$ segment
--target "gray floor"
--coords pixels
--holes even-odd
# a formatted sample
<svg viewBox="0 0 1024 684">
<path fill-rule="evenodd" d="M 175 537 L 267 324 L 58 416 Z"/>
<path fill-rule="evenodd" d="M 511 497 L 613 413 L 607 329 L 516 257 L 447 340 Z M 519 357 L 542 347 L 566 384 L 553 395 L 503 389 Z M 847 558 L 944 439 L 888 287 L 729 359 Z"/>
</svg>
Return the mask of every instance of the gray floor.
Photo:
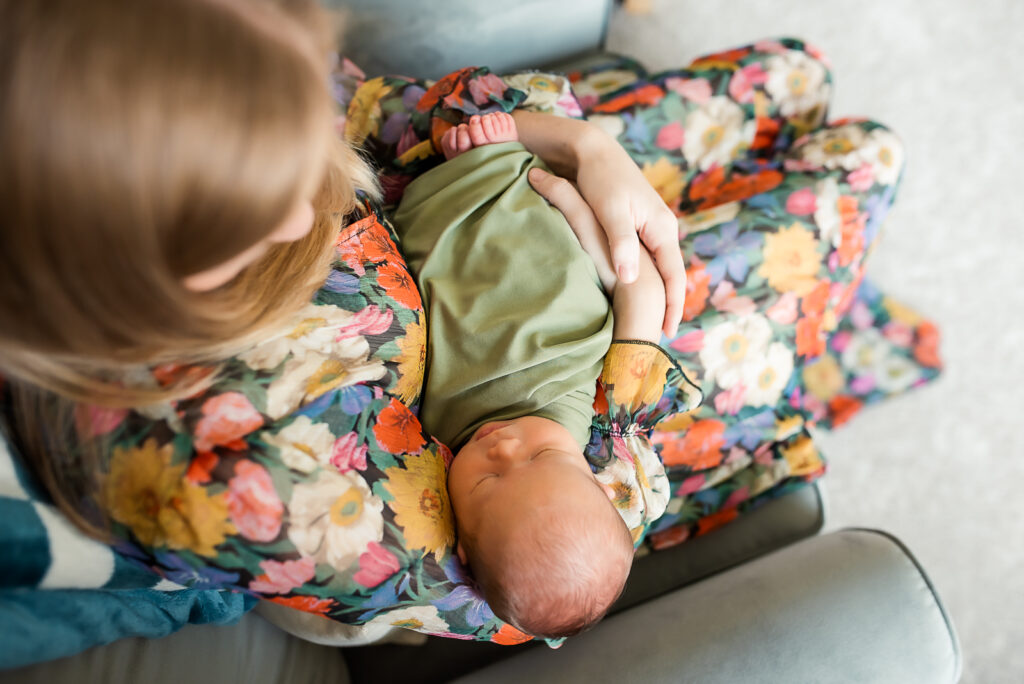
<svg viewBox="0 0 1024 684">
<path fill-rule="evenodd" d="M 961 635 L 966 657 L 964 683 L 1024 682 L 1024 502 L 1024 430 L 1018 414 L 1024 410 L 1024 205 L 1024 2 L 1002 0 L 974 3 L 952 0 L 739 1 L 655 0 L 649 16 L 614 15 L 608 47 L 635 56 L 651 68 L 675 67 L 700 54 L 768 37 L 792 35 L 813 41 L 832 58 L 836 84 L 833 116 L 866 115 L 890 125 L 904 139 L 909 153 L 903 188 L 871 268 L 882 288 L 933 317 L 943 326 L 945 377 L 932 386 L 870 410 L 822 441 L 829 458 L 830 527 L 873 526 L 896 532 L 920 558 L 942 594 Z"/>
</svg>

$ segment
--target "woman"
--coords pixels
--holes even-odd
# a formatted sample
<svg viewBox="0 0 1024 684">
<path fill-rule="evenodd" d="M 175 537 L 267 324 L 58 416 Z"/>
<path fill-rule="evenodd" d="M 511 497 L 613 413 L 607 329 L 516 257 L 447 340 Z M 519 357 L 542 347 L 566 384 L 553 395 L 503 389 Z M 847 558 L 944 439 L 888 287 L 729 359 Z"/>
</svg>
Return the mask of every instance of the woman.
<svg viewBox="0 0 1024 684">
<path fill-rule="evenodd" d="M 331 111 L 323 92 L 325 41 L 313 31 L 316 11 L 302 3 L 110 3 L 93 4 L 85 16 L 70 2 L 46 15 L 11 2 L 3 6 L 4 101 L 17 104 L 4 112 L 3 209 L 2 361 L 12 442 L 69 518 L 170 579 L 193 586 L 233 588 L 345 622 L 397 624 L 428 632 L 510 643 L 525 637 L 496 620 L 473 590 L 451 551 L 451 522 L 444 482 L 448 451 L 419 430 L 414 411 L 422 377 L 422 309 L 365 168 L 349 150 L 329 143 Z M 668 173 L 657 196 L 625 153 L 589 124 L 544 114 L 516 113 L 524 144 L 576 184 L 599 222 L 609 231 L 620 277 L 628 279 L 639 236 L 657 259 L 668 289 L 667 332 L 684 313 L 675 221 L 661 200 L 686 189 L 691 203 L 710 205 L 765 186 L 773 160 L 759 153 L 783 149 L 786 134 L 787 104 L 769 104 L 754 129 L 752 166 L 715 146 L 716 122 L 707 126 L 707 155 L 669 131 L 661 141 L 697 162 L 689 184 Z M 703 458 L 680 465 L 676 515 L 707 527 L 746 499 L 819 474 L 819 468 L 794 469 L 787 448 L 813 465 L 796 418 L 816 409 L 801 392 L 785 392 L 793 413 L 750 419 L 730 406 L 745 402 L 723 371 L 710 378 L 738 438 L 703 417 L 684 434 Z M 395 199 L 403 181 L 432 163 L 435 136 L 474 107 L 545 106 L 553 80 L 503 81 L 483 71 L 454 74 L 429 90 L 408 81 L 373 81 L 353 92 L 345 134 L 370 152 L 381 167 L 385 199 Z M 665 414 L 670 404 L 630 386 L 630 379 L 671 370 L 663 352 L 622 349 L 606 369 L 608 451 L 624 462 L 649 446 L 643 433 Z M 718 280 L 716 312 L 725 317 L 779 304 L 781 326 L 812 294 L 801 286 L 768 302 Z M 633 106 L 654 113 L 653 90 L 635 87 L 620 100 L 597 98 L 592 110 L 626 122 L 619 140 L 630 141 Z M 542 178 L 540 188 L 573 220 L 594 220 L 577 195 Z M 817 331 L 851 294 L 855 256 L 836 270 L 842 290 L 825 298 Z M 733 458 L 758 429 L 779 445 Z M 753 109 L 771 83 L 749 68 Z M 691 249 L 712 269 L 709 251 L 733 252 L 694 241 Z M 693 353 L 696 338 L 684 335 L 670 345 L 682 354 Z M 736 487 L 742 474 L 758 469 L 759 487 Z M 691 264 L 691 301 L 701 301 L 701 279 Z M 723 269 L 733 277 L 740 269 L 725 256 Z M 647 166 L 649 181 L 667 167 Z M 866 188 L 856 206 L 879 194 Z M 40 89 L 40 70 L 55 75 Z M 702 119 L 687 117 L 687 136 Z M 778 56 L 804 51 L 780 45 Z"/>
</svg>

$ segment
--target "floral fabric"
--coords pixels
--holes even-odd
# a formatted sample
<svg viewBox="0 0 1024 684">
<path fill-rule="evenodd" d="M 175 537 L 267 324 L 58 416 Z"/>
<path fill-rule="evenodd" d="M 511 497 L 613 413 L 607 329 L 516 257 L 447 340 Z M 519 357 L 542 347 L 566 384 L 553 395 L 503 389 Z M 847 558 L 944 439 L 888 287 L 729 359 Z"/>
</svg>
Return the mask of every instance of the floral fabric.
<svg viewBox="0 0 1024 684">
<path fill-rule="evenodd" d="M 640 543 L 655 519 L 652 543 L 657 548 L 711 529 L 764 499 L 821 475 L 824 465 L 807 431 L 808 424 L 838 424 L 862 404 L 932 379 L 938 365 L 935 327 L 861 282 L 864 258 L 893 195 L 903 154 L 891 134 L 870 121 L 823 125 L 831 78 L 819 58 L 798 41 L 766 43 L 699 60 L 690 69 L 650 77 L 625 62 L 563 77 L 526 73 L 502 79 L 483 69 L 464 69 L 433 84 L 392 77 L 366 80 L 346 61 L 338 64 L 338 99 L 348 104 L 338 126 L 378 164 L 389 204 L 395 202 L 410 179 L 440 161 L 437 142 L 446 129 L 471 114 L 526 105 L 566 116 L 586 115 L 616 134 L 679 216 L 689 278 L 686 319 L 678 334 L 662 346 L 614 343 L 598 386 L 594 432 L 586 454 Z M 494 617 L 452 552 L 454 529 L 445 483 L 451 452 L 420 429 L 416 410 L 425 367 L 422 304 L 382 208 L 369 205 L 338 237 L 335 268 L 310 305 L 297 314 L 291 330 L 223 363 L 211 388 L 184 401 L 134 412 L 80 407 L 81 430 L 112 445 L 97 504 L 113 518 L 118 553 L 186 587 L 232 589 L 350 624 L 394 624 L 438 635 L 513 644 L 529 638 Z M 155 384 L 208 368 L 166 366 L 145 375 Z"/>
<path fill-rule="evenodd" d="M 698 59 L 689 68 L 649 75 L 627 60 L 569 76 L 588 118 L 619 139 L 679 219 L 681 246 L 689 275 L 684 320 L 673 339 L 663 341 L 683 370 L 700 385 L 706 401 L 697 410 L 662 421 L 653 437 L 668 473 L 671 498 L 648 543 L 660 549 L 713 529 L 766 499 L 783 494 L 822 475 L 826 466 L 808 431 L 809 426 L 834 427 L 846 421 L 863 405 L 931 381 L 940 371 L 937 326 L 864 282 L 864 263 L 895 194 L 903 163 L 903 145 L 882 125 L 866 120 L 825 121 L 833 82 L 824 56 L 802 41 L 786 39 L 759 43 Z"/>
</svg>

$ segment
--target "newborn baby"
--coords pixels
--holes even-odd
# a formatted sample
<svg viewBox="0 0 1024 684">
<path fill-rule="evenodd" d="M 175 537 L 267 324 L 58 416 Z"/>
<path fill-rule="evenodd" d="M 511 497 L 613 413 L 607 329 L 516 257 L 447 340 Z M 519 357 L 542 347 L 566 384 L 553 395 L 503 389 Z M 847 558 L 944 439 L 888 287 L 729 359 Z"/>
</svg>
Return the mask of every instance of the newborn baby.
<svg viewBox="0 0 1024 684">
<path fill-rule="evenodd" d="M 552 638 L 575 634 L 597 622 L 622 590 L 631 565 L 633 546 L 628 529 L 592 472 L 582 450 L 589 440 L 596 383 L 613 336 L 635 333 L 639 316 L 655 342 L 664 311 L 663 286 L 648 258 L 641 266 L 641 278 L 631 285 L 614 285 L 606 255 L 595 265 L 560 212 L 533 191 L 525 174 L 541 162 L 518 143 L 513 117 L 496 112 L 451 129 L 441 141 L 447 161 L 409 184 L 393 221 L 427 310 L 428 355 L 420 418 L 424 428 L 456 451 L 449 475 L 449 489 L 456 520 L 459 556 L 470 568 L 495 614 L 531 635 Z M 615 317 L 604 291 L 615 290 Z"/>
</svg>

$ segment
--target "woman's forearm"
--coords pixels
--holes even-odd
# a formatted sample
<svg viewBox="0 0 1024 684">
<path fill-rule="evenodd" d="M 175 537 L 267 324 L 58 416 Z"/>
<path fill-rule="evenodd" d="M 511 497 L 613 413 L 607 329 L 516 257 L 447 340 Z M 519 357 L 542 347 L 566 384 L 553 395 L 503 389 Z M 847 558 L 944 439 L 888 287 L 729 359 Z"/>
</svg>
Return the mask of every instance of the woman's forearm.
<svg viewBox="0 0 1024 684">
<path fill-rule="evenodd" d="M 557 174 L 571 180 L 575 180 L 580 161 L 580 152 L 596 142 L 596 136 L 604 133 L 586 121 L 520 110 L 515 110 L 512 114 L 515 121 L 521 143 L 531 152 L 539 157 Z"/>
</svg>

